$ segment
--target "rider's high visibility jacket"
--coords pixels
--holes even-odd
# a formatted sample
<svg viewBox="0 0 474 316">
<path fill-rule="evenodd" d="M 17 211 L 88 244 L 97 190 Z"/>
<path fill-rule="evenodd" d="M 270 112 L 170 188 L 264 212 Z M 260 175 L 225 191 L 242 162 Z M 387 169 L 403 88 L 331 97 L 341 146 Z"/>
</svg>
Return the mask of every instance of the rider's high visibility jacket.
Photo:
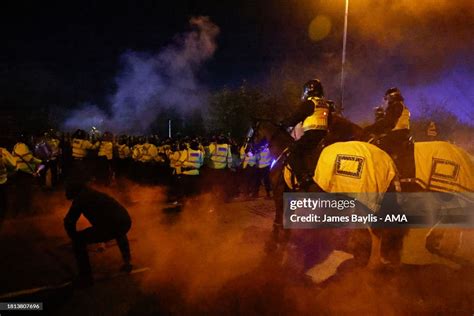
<svg viewBox="0 0 474 316">
<path fill-rule="evenodd" d="M 397 130 L 406 129 L 410 129 L 410 112 L 406 106 L 404 105 L 403 104 L 403 109 L 401 113 L 399 118 L 397 120 L 393 129 L 392 128 L 393 131 Z"/>
<path fill-rule="evenodd" d="M 302 127 L 305 132 L 309 130 L 328 130 L 328 123 L 329 109 L 328 105 L 326 101 L 320 98 L 316 97 L 311 97 L 307 99 L 312 102 L 313 102 L 314 106 L 314 110 L 312 114 L 306 118 L 303 122 Z"/>
</svg>

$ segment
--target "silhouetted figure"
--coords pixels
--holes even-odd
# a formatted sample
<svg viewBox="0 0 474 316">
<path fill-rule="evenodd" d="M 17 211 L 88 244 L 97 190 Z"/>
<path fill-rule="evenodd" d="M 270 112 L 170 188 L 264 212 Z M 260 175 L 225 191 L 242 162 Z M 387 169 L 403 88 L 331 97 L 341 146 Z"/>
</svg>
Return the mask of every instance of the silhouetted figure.
<svg viewBox="0 0 474 316">
<path fill-rule="evenodd" d="M 115 239 L 121 252 L 124 263 L 121 270 L 129 273 L 132 269 L 131 258 L 127 234 L 131 227 L 131 219 L 127 210 L 118 202 L 113 198 L 106 194 L 87 187 L 84 183 L 68 183 L 66 186 L 66 196 L 69 200 L 73 200 L 72 205 L 64 220 L 65 229 L 72 241 L 79 272 L 79 276 L 77 282 L 79 286 L 92 284 L 92 273 L 87 250 L 87 244 L 105 242 Z M 76 224 L 81 214 L 90 222 L 92 226 L 81 231 L 76 231 Z"/>
</svg>

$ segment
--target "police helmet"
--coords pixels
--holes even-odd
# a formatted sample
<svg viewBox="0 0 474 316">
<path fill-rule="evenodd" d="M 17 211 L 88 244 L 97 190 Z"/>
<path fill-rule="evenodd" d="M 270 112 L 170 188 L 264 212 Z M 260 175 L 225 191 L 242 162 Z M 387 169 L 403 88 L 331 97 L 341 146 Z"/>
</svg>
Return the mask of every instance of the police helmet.
<svg viewBox="0 0 474 316">
<path fill-rule="evenodd" d="M 386 91 L 384 96 L 384 100 L 390 102 L 403 102 L 404 100 L 400 90 L 396 87 L 392 87 Z"/>
<path fill-rule="evenodd" d="M 80 129 L 77 129 L 72 136 L 74 138 L 81 139 L 83 140 L 87 138 L 87 134 L 84 130 Z"/>
<path fill-rule="evenodd" d="M 310 97 L 320 97 L 320 98 L 324 97 L 324 90 L 322 85 L 319 79 L 311 79 L 304 84 L 303 89 L 302 100 L 306 100 Z"/>
<path fill-rule="evenodd" d="M 111 132 L 107 131 L 102 135 L 102 140 L 105 141 L 112 141 L 113 139 L 113 134 Z"/>
<path fill-rule="evenodd" d="M 190 143 L 190 148 L 194 150 L 198 150 L 199 148 L 199 141 L 195 139 L 193 139 Z"/>
<path fill-rule="evenodd" d="M 219 135 L 217 138 L 216 142 L 218 143 L 216 144 L 226 144 L 227 142 L 227 140 L 225 136 L 223 135 Z"/>
</svg>

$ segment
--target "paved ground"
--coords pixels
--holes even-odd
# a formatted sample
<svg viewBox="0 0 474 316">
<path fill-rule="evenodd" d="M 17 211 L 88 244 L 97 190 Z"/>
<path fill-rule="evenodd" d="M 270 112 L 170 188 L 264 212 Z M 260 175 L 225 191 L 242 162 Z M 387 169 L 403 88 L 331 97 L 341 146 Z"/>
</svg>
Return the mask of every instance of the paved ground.
<svg viewBox="0 0 474 316">
<path fill-rule="evenodd" d="M 213 200 L 211 195 L 188 202 L 180 211 L 165 209 L 163 189 L 130 185 L 107 190 L 128 207 L 133 219 L 133 226 L 130 237 L 135 266 L 151 268 L 148 272 L 97 281 L 93 287 L 79 290 L 68 287 L 0 300 L 5 301 L 20 300 L 43 301 L 49 314 L 68 315 L 245 314 L 325 314 L 354 312 L 368 314 L 455 313 L 470 314 L 474 313 L 474 269 L 468 264 L 461 264 L 429 253 L 424 247 L 425 230 L 412 230 L 405 239 L 401 266 L 374 270 L 352 264 L 350 259 L 342 264 L 335 275 L 321 284 L 315 284 L 305 273 L 321 262 L 323 254 L 329 254 L 341 235 L 336 231 L 326 231 L 318 241 L 318 245 L 308 244 L 308 233 L 293 236 L 290 250 L 279 256 L 267 256 L 263 248 L 270 235 L 273 216 L 273 202 L 262 199 L 224 204 Z M 35 204 L 38 209 L 33 216 L 15 217 L 4 222 L 0 232 L 0 295 L 26 289 L 63 283 L 74 275 L 75 267 L 70 245 L 62 227 L 62 220 L 69 205 L 60 192 L 43 195 Z M 121 263 L 117 247 L 111 242 L 102 253 L 91 247 L 91 261 L 97 278 L 115 274 Z M 466 231 L 462 237 L 473 246 L 472 232 Z M 468 259 L 474 258 L 468 248 L 461 255 Z M 85 227 L 88 223 L 80 222 L 79 227 Z M 362 242 L 361 247 L 366 248 L 367 244 Z"/>
</svg>

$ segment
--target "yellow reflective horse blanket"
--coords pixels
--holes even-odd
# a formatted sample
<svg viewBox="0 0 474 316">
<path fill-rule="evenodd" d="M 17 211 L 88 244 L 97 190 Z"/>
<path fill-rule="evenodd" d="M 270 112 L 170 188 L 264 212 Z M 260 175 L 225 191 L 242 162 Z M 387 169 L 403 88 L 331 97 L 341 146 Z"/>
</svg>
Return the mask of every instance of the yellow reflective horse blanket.
<svg viewBox="0 0 474 316">
<path fill-rule="evenodd" d="M 450 192 L 474 192 L 474 158 L 461 148 L 448 142 L 437 141 L 431 142 L 415 142 L 415 159 L 416 181 L 422 188 L 433 191 Z"/>
<path fill-rule="evenodd" d="M 314 174 L 313 179 L 325 192 L 358 193 L 357 196 L 360 201 L 374 211 L 378 209 L 378 204 L 397 174 L 396 166 L 389 155 L 374 145 L 365 142 L 353 141 L 348 142 L 340 142 L 330 145 L 323 150 L 318 161 Z M 291 171 L 285 168 L 284 175 L 286 184 L 291 188 Z M 360 193 L 368 193 L 366 196 Z M 382 193 L 379 195 L 372 193 Z"/>
</svg>

